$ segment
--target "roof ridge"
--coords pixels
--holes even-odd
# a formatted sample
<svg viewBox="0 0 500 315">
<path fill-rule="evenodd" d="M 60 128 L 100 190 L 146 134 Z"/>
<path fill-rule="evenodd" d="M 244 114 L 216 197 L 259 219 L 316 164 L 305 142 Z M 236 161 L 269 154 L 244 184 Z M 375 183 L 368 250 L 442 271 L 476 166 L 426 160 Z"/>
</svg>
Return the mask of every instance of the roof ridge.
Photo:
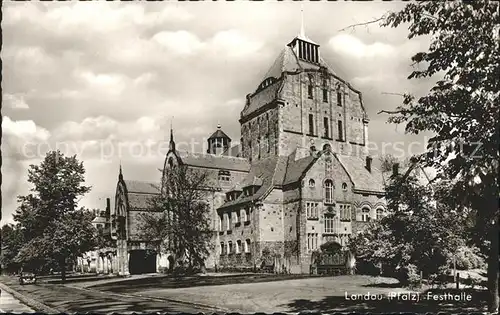
<svg viewBox="0 0 500 315">
<path fill-rule="evenodd" d="M 223 155 L 219 155 L 210 153 L 206 153 L 200 152 L 201 153 L 196 152 L 190 153 L 192 152 L 184 151 L 176 151 L 180 153 L 183 152 L 184 152 L 191 155 L 206 156 L 212 156 L 218 158 L 218 157 L 225 158 L 230 158 L 235 159 L 248 161 L 247 159 L 242 157 L 238 157 Z"/>
</svg>

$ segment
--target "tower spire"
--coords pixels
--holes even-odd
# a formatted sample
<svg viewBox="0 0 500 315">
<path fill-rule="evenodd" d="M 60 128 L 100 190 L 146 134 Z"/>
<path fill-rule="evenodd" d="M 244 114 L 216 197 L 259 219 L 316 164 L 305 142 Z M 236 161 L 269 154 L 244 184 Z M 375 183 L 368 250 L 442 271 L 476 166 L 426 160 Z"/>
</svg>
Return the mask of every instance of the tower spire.
<svg viewBox="0 0 500 315">
<path fill-rule="evenodd" d="M 119 178 L 120 180 L 123 179 L 122 167 L 121 160 L 120 158 L 119 167 Z"/>
<path fill-rule="evenodd" d="M 304 20 L 304 14 L 303 3 L 301 3 L 301 26 L 299 35 L 301 38 L 305 38 Z"/>
<path fill-rule="evenodd" d="M 173 135 L 173 115 L 171 119 L 170 129 L 170 133 L 169 150 L 171 151 L 175 151 L 175 143 Z"/>
</svg>

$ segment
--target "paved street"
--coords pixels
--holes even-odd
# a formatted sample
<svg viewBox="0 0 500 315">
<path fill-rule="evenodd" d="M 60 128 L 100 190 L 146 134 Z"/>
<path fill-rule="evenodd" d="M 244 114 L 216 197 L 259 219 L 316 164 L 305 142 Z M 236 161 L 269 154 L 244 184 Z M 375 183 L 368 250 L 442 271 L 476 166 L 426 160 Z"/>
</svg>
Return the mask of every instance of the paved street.
<svg viewBox="0 0 500 315">
<path fill-rule="evenodd" d="M 308 311 L 331 312 L 359 311 L 380 312 L 405 312 L 409 311 L 418 312 L 476 312 L 481 310 L 485 300 L 484 292 L 469 292 L 472 296 L 472 301 L 435 301 L 421 300 L 417 301 L 398 299 L 367 300 L 346 298 L 346 294 L 364 295 L 368 293 L 376 295 L 385 295 L 389 293 L 408 292 L 408 290 L 399 287 L 396 280 L 388 278 L 361 276 L 340 276 L 336 277 L 328 277 L 258 283 L 244 283 L 210 286 L 198 286 L 187 288 L 166 288 L 153 284 L 148 288 L 139 285 L 133 293 L 134 285 L 126 285 L 127 293 L 159 298 L 169 298 L 181 301 L 186 301 L 226 308 L 233 312 L 247 313 L 262 312 L 270 313 L 279 312 L 299 312 Z M 118 287 L 114 287 L 115 292 L 123 291 Z"/>
<path fill-rule="evenodd" d="M 2 282 L 18 292 L 26 296 L 43 303 L 48 306 L 62 312 L 72 313 L 77 312 L 92 312 L 109 313 L 116 312 L 120 313 L 143 312 L 171 312 L 179 313 L 183 312 L 190 313 L 212 313 L 217 311 L 212 308 L 196 306 L 188 303 L 181 303 L 164 299 L 153 299 L 146 297 L 132 296 L 101 292 L 54 284 L 19 285 L 12 279 L 1 277 Z"/>
<path fill-rule="evenodd" d="M 6 291 L 0 289 L 0 313 L 21 313 L 25 312 L 28 313 L 32 313 L 35 311 L 29 307 L 25 305 L 15 298 L 9 293 Z"/>
</svg>

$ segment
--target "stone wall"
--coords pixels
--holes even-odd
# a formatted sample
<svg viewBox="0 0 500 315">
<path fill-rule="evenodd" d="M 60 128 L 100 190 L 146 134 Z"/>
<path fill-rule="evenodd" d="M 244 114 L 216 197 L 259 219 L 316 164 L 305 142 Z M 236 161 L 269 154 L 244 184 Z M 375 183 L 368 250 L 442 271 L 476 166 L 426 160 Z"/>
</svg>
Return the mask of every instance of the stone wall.
<svg viewBox="0 0 500 315">
<path fill-rule="evenodd" d="M 280 155 L 289 155 L 297 146 L 310 147 L 312 139 L 317 149 L 321 149 L 325 143 L 329 143 L 334 151 L 344 154 L 357 154 L 358 148 L 351 148 L 351 142 L 364 145 L 365 133 L 363 126 L 363 119 L 366 115 L 361 105 L 361 95 L 346 84 L 330 75 L 326 76 L 319 72 L 307 71 L 294 75 L 289 74 L 284 77 L 285 83 L 280 96 L 286 101 L 279 114 L 283 132 L 280 136 Z M 343 133 L 343 141 L 339 141 L 338 121 L 342 121 Z M 313 116 L 313 134 L 310 133 L 309 124 L 309 115 Z M 342 106 L 338 106 L 337 99 L 337 92 L 341 92 Z M 311 83 L 313 87 L 312 99 L 308 94 L 308 87 Z M 326 103 L 323 98 L 323 87 L 327 87 L 327 97 Z M 325 128 L 325 118 L 328 120 Z"/>
<path fill-rule="evenodd" d="M 242 155 L 244 157 L 252 160 L 263 159 L 277 154 L 277 141 L 279 133 L 278 126 L 278 108 L 271 108 L 255 117 L 241 124 L 241 131 Z M 263 93 L 267 90 L 265 89 L 258 93 Z M 270 140 L 266 140 L 268 136 Z"/>
</svg>

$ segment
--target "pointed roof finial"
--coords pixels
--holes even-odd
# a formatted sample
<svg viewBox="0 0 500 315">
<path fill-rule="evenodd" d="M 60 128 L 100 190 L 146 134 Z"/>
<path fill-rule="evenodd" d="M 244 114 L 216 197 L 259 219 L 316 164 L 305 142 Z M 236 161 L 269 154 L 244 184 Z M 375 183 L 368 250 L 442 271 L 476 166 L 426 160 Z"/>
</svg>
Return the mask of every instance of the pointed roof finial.
<svg viewBox="0 0 500 315">
<path fill-rule="evenodd" d="M 299 36 L 302 38 L 305 38 L 304 20 L 304 14 L 303 3 L 301 3 L 301 27 Z"/>
<path fill-rule="evenodd" d="M 175 151 L 175 144 L 173 136 L 173 115 L 171 119 L 170 134 L 169 148 L 171 151 Z"/>
<path fill-rule="evenodd" d="M 171 117 L 170 128 L 170 140 L 172 143 L 173 139 L 173 116 Z"/>
<path fill-rule="evenodd" d="M 122 169 L 121 159 L 120 158 L 119 167 L 119 179 L 122 179 L 123 178 Z"/>
</svg>

